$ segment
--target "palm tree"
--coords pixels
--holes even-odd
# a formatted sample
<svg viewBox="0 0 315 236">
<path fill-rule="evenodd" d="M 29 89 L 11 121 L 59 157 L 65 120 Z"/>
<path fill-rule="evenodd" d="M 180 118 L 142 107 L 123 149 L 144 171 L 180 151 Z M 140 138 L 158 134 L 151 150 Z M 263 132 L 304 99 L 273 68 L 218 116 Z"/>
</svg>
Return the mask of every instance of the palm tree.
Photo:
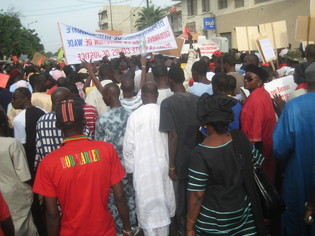
<svg viewBox="0 0 315 236">
<path fill-rule="evenodd" d="M 135 23 L 135 27 L 139 30 L 142 30 L 154 24 L 158 21 L 164 17 L 164 10 L 159 7 L 155 8 L 155 6 L 153 5 L 148 8 L 144 8 L 138 13 L 138 17 Z"/>
</svg>

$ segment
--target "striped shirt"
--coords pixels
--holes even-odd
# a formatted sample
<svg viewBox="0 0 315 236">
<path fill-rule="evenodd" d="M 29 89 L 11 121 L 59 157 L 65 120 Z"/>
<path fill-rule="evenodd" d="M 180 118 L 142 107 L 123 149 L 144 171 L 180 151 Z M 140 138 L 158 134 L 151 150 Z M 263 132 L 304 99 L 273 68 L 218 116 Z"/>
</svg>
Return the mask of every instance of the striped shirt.
<svg viewBox="0 0 315 236">
<path fill-rule="evenodd" d="M 51 112 L 42 116 L 38 121 L 36 127 L 36 153 L 34 166 L 36 170 L 40 162 L 45 156 L 58 148 L 59 148 L 63 141 L 63 134 L 61 130 L 56 127 L 56 116 L 55 112 Z M 91 140 L 91 133 L 89 129 L 85 126 L 84 127 L 83 133 L 86 134 Z"/>
<path fill-rule="evenodd" d="M 245 191 L 243 178 L 237 157 L 234 151 L 232 140 L 221 146 L 217 147 L 211 147 L 199 144 L 195 149 L 192 156 L 188 173 L 189 180 L 187 189 L 191 192 L 198 191 L 206 191 L 195 226 L 197 235 L 219 234 L 222 235 L 257 235 L 252 209 L 252 205 Z M 260 165 L 264 158 L 253 148 L 254 159 L 255 165 Z"/>
<path fill-rule="evenodd" d="M 134 111 L 135 110 L 142 105 L 141 92 L 141 90 L 139 90 L 139 93 L 138 91 L 137 95 L 130 99 L 125 98 L 121 98 L 120 101 L 122 106 L 127 109 L 131 111 Z"/>
<path fill-rule="evenodd" d="M 98 114 L 96 108 L 93 106 L 86 104 L 85 105 L 83 108 L 84 110 L 84 116 L 86 124 L 86 125 L 89 129 L 91 132 L 92 139 L 94 139 L 95 132 L 95 128 L 96 122 L 98 118 Z"/>
</svg>

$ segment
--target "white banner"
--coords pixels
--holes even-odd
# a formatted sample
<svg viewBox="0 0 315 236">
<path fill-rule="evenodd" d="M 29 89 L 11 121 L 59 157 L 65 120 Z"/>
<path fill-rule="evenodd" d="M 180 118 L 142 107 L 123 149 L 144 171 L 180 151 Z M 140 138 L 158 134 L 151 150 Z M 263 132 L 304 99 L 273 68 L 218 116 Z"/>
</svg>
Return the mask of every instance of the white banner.
<svg viewBox="0 0 315 236">
<path fill-rule="evenodd" d="M 147 53 L 162 51 L 160 50 L 176 49 L 177 45 L 170 25 L 167 17 L 165 17 L 155 24 L 141 31 L 128 35 L 113 36 L 111 35 L 101 33 L 84 31 L 78 28 L 59 23 L 58 22 L 61 39 L 65 53 L 67 64 L 78 64 L 84 59 L 88 61 L 91 59 L 94 60 L 100 60 L 105 56 L 112 58 L 119 57 L 119 52 L 124 52 L 126 56 L 128 56 L 140 54 L 139 45 L 139 40 L 144 37 L 146 40 Z"/>
</svg>

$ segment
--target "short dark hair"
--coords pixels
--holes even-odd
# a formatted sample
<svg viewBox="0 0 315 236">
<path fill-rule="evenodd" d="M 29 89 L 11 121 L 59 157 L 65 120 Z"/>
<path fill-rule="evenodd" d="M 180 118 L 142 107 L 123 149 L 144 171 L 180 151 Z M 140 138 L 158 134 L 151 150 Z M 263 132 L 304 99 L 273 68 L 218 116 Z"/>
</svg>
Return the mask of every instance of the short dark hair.
<svg viewBox="0 0 315 236">
<path fill-rule="evenodd" d="M 31 93 L 29 89 L 24 87 L 20 87 L 18 88 L 13 92 L 16 92 L 20 94 L 25 97 L 30 98 L 31 98 Z"/>
<path fill-rule="evenodd" d="M 100 81 L 101 81 L 108 77 L 108 75 L 112 75 L 112 66 L 108 64 L 102 64 L 99 68 L 99 77 Z"/>
<path fill-rule="evenodd" d="M 178 65 L 175 65 L 171 67 L 168 72 L 168 78 L 176 83 L 183 83 L 185 80 L 184 72 L 182 68 Z"/>
<path fill-rule="evenodd" d="M 200 59 L 200 61 L 202 61 L 206 63 L 208 66 L 210 64 L 211 60 L 208 56 L 202 56 Z"/>
<path fill-rule="evenodd" d="M 194 63 L 192 67 L 192 71 L 196 71 L 199 75 L 206 75 L 207 71 L 208 71 L 208 67 L 206 63 L 203 61 L 198 61 Z"/>
<path fill-rule="evenodd" d="M 216 87 L 219 91 L 224 92 L 230 91 L 229 90 L 230 86 L 229 82 L 229 78 L 228 75 L 222 72 L 219 72 L 215 74 L 212 79 L 212 83 L 213 87 Z"/>
<path fill-rule="evenodd" d="M 155 77 L 163 77 L 167 76 L 167 67 L 163 64 L 158 64 L 152 67 L 152 72 Z"/>
<path fill-rule="evenodd" d="M 314 61 L 315 59 L 315 44 L 309 44 L 305 49 L 305 55 L 308 60 Z"/>
<path fill-rule="evenodd" d="M 256 64 L 253 64 L 257 66 L 259 65 L 259 59 L 257 55 L 253 53 L 249 54 L 245 56 L 248 57 L 250 61 L 251 61 Z"/>
<path fill-rule="evenodd" d="M 231 75 L 227 75 L 229 83 L 229 92 L 230 90 L 233 94 L 234 96 L 234 90 L 235 92 L 237 82 L 235 77 Z"/>
<path fill-rule="evenodd" d="M 234 67 L 236 63 L 235 55 L 231 53 L 226 53 L 225 55 L 224 53 L 222 60 L 223 64 L 227 63 L 229 65 Z"/>
</svg>

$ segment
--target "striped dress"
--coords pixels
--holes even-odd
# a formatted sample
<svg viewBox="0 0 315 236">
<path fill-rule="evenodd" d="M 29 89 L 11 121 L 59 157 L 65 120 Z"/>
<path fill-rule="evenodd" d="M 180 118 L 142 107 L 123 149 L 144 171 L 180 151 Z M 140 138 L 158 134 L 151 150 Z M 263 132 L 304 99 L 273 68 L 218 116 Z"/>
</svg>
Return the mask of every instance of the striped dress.
<svg viewBox="0 0 315 236">
<path fill-rule="evenodd" d="M 196 222 L 195 227 L 196 235 L 256 235 L 256 229 L 252 211 L 252 206 L 245 191 L 243 178 L 237 158 L 234 150 L 232 140 L 223 145 L 216 147 L 211 147 L 200 144 L 194 150 L 190 161 L 189 174 L 188 191 L 206 191 Z M 263 159 L 262 155 L 258 155 L 253 160 L 258 163 L 254 164 L 260 164 Z"/>
</svg>

